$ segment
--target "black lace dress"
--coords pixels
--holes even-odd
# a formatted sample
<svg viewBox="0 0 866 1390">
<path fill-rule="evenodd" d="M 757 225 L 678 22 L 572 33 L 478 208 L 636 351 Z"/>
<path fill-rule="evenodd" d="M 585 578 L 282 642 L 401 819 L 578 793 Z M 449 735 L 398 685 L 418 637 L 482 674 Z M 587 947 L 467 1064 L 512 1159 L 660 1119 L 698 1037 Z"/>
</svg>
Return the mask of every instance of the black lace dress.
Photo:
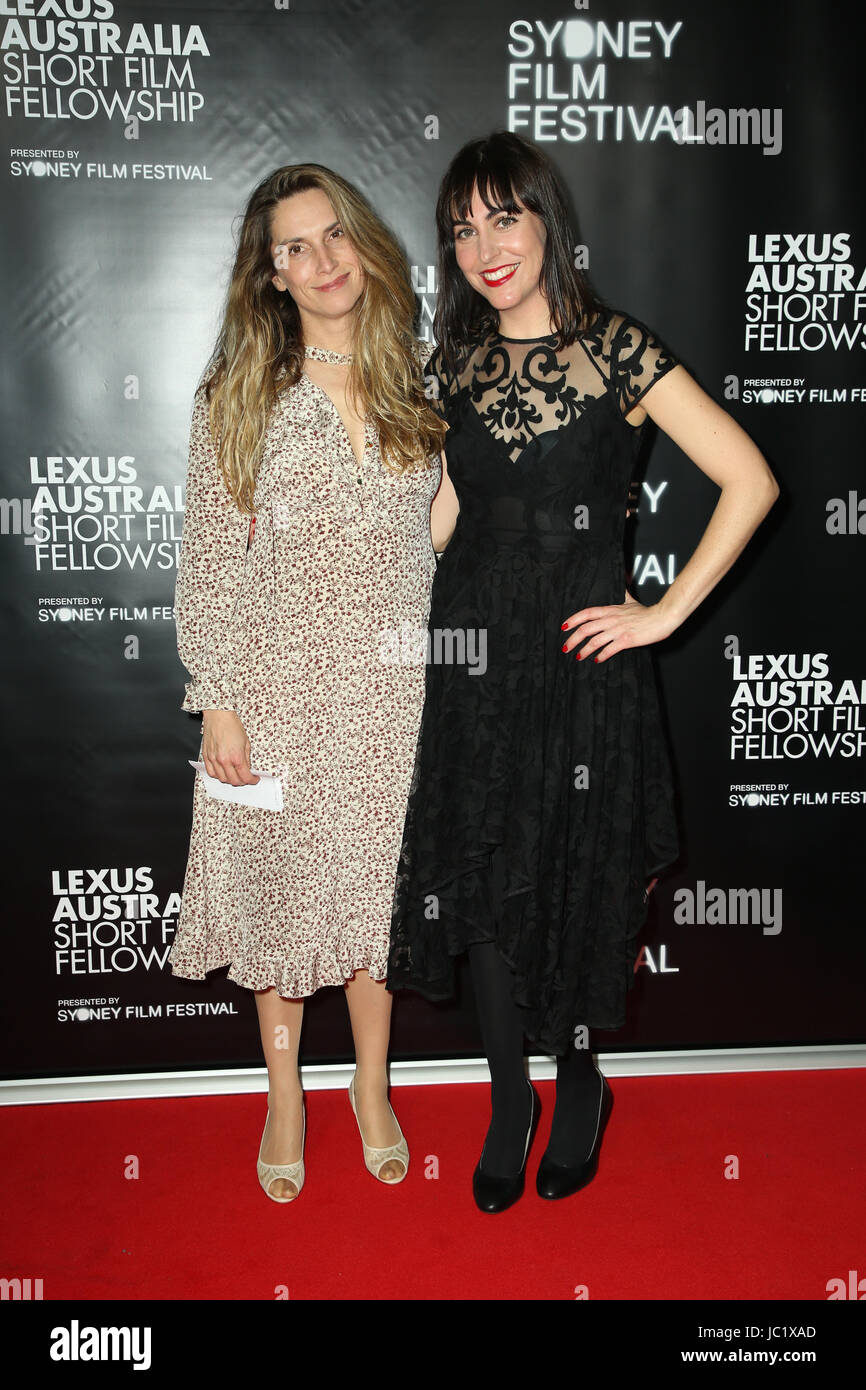
<svg viewBox="0 0 866 1390">
<path fill-rule="evenodd" d="M 429 624 L 425 699 L 395 891 L 387 988 L 412 987 L 433 1000 L 454 996 L 454 957 L 475 942 L 493 940 L 513 973 L 513 998 L 524 1014 L 526 1036 L 551 1053 L 565 1052 L 578 1025 L 615 1030 L 623 1025 L 649 879 L 678 853 L 671 780 L 649 649 L 633 647 L 600 664 L 563 653 L 562 622 L 585 606 L 622 603 L 625 595 L 623 540 L 628 491 L 641 432 L 623 417 L 676 360 L 642 323 L 606 309 L 571 347 L 556 352 L 553 339 L 511 340 L 494 334 L 476 347 L 455 380 L 444 374 L 437 351 L 426 369 L 438 378 L 441 407 L 449 426 L 445 454 L 461 512 L 434 578 Z"/>
</svg>

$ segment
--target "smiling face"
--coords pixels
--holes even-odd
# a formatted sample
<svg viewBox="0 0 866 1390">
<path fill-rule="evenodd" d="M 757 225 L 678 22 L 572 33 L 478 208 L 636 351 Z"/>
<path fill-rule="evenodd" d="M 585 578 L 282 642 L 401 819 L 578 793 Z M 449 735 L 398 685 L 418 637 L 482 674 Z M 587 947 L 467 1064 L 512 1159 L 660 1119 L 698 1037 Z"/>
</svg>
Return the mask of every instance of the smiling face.
<svg viewBox="0 0 866 1390">
<path fill-rule="evenodd" d="M 513 213 L 501 208 L 490 208 L 481 200 L 476 186 L 464 221 L 455 221 L 453 232 L 457 265 L 473 289 L 483 296 L 498 313 L 500 330 L 513 336 L 542 336 L 551 332 L 549 308 L 539 283 L 546 242 L 546 230 L 541 219 L 518 203 L 518 211 Z"/>
<path fill-rule="evenodd" d="M 305 338 L 315 343 L 317 329 L 326 332 L 330 342 L 344 319 L 348 327 L 365 286 L 365 274 L 359 258 L 343 229 L 328 197 L 321 189 L 311 188 L 280 200 L 274 211 L 271 226 L 271 250 L 275 271 L 272 282 L 279 291 L 289 293 L 297 305 Z"/>
</svg>

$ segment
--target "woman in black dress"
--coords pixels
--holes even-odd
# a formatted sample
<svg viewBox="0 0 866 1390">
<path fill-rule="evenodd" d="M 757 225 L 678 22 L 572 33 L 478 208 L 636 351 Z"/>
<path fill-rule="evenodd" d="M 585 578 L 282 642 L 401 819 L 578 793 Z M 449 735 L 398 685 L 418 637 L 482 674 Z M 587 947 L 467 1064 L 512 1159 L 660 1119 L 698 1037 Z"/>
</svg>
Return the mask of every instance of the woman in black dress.
<svg viewBox="0 0 866 1390">
<path fill-rule="evenodd" d="M 453 996 L 453 957 L 467 949 L 492 1088 L 492 1119 L 473 1181 L 476 1203 L 484 1211 L 501 1211 L 521 1196 L 526 1158 L 540 1105 L 523 1066 L 524 1035 L 557 1057 L 556 1103 L 550 1140 L 538 1171 L 537 1191 L 548 1199 L 569 1195 L 592 1178 L 612 1097 L 588 1046 L 588 1028 L 621 1028 L 649 880 L 678 856 L 671 779 L 648 646 L 673 632 L 729 570 L 779 493 L 760 451 L 642 322 L 602 305 L 573 263 L 573 239 L 561 184 L 545 155 L 522 137 L 502 132 L 463 147 L 445 174 L 437 206 L 440 282 L 429 386 L 448 424 L 442 482 L 433 510 L 434 548 L 443 553 L 433 583 L 425 702 L 396 887 L 387 987 L 413 987 L 434 1000 Z M 697 550 L 658 603 L 645 606 L 626 593 L 622 535 L 636 453 L 648 414 L 722 491 Z"/>
</svg>

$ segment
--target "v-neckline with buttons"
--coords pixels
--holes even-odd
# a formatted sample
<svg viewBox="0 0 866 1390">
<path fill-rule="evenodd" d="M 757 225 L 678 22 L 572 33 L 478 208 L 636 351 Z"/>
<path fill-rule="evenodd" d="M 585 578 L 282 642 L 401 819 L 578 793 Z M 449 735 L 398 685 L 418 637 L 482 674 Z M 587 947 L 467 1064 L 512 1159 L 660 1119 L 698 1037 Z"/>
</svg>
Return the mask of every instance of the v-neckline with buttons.
<svg viewBox="0 0 866 1390">
<path fill-rule="evenodd" d="M 347 424 L 336 402 L 324 386 L 315 380 L 304 370 L 304 375 L 313 387 L 322 394 L 329 403 L 338 420 L 359 473 L 363 472 L 367 452 L 370 446 L 370 434 L 368 420 L 363 421 L 364 446 L 360 459 L 355 450 Z M 353 357 L 349 354 L 341 354 L 329 349 L 308 345 L 305 348 L 305 355 L 317 360 L 340 365 L 351 363 Z"/>
</svg>

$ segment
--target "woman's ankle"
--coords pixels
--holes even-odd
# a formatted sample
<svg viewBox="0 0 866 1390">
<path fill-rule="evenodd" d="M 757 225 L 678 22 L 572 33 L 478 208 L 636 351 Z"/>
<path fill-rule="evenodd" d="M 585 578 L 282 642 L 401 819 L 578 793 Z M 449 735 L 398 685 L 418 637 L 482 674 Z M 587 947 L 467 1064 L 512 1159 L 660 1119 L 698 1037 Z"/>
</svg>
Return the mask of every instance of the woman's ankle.
<svg viewBox="0 0 866 1390">
<path fill-rule="evenodd" d="M 354 1077 L 354 1090 L 356 1095 L 386 1094 L 389 1087 L 387 1069 L 384 1064 L 368 1064 L 364 1066 L 357 1064 Z"/>
<path fill-rule="evenodd" d="M 282 1109 L 288 1109 L 294 1107 L 303 1097 L 303 1090 L 300 1078 L 294 1079 L 281 1080 L 277 1083 L 271 1082 L 268 1092 L 268 1106 L 272 1111 L 277 1112 Z"/>
</svg>

